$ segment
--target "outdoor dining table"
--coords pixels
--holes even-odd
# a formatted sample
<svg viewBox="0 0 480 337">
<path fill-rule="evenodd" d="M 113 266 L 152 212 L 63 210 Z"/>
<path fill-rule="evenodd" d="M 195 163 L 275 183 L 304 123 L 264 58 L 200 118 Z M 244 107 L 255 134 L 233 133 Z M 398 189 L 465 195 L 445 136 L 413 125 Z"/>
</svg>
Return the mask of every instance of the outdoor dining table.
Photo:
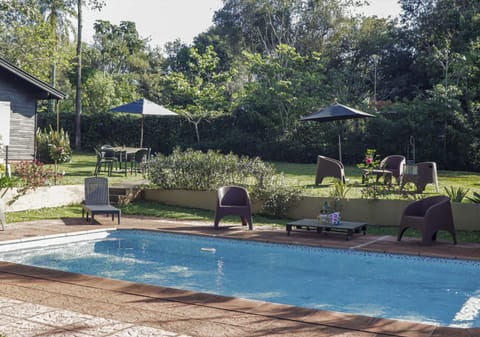
<svg viewBox="0 0 480 337">
<path fill-rule="evenodd" d="M 115 155 L 118 159 L 119 167 L 118 171 L 123 172 L 124 172 L 125 176 L 127 175 L 128 168 L 128 164 L 130 161 L 131 156 L 135 156 L 136 152 L 145 148 L 143 148 L 119 146 L 117 147 L 113 147 L 110 149 L 114 151 Z"/>
</svg>

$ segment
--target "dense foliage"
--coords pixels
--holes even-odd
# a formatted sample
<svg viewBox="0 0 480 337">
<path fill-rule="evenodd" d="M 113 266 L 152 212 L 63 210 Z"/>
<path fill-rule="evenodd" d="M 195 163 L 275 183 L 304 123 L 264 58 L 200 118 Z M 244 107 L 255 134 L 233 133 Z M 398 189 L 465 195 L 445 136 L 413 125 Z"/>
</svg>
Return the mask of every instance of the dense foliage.
<svg viewBox="0 0 480 337">
<path fill-rule="evenodd" d="M 257 185 L 264 186 L 266 180 L 276 173 L 273 166 L 263 162 L 257 158 L 252 159 L 245 157 L 239 157 L 233 154 L 224 155 L 212 150 L 206 152 L 196 151 L 189 149 L 183 151 L 177 148 L 170 155 L 166 156 L 157 153 L 149 163 L 150 181 L 164 189 L 197 190 L 203 191 L 210 190 L 215 190 L 224 185 Z"/>
<path fill-rule="evenodd" d="M 81 142 L 75 146 L 88 148 L 103 142 L 134 145 L 139 127 L 135 116 L 105 114 L 113 106 L 144 97 L 177 111 L 183 118 L 151 118 L 145 125 L 145 142 L 161 153 L 171 153 L 175 147 L 217 150 L 270 159 L 314 163 L 317 153 L 336 157 L 337 135 L 342 137 L 344 162 L 348 164 L 359 162 L 368 148 L 375 148 L 381 157 L 392 154 L 402 154 L 415 161 L 436 161 L 440 169 L 480 170 L 480 2 L 476 0 L 399 0 L 403 10 L 399 17 L 387 19 L 354 15 L 354 8 L 365 1 L 347 0 L 224 0 L 222 8 L 215 13 L 213 26 L 196 37 L 190 46 L 177 39 L 161 47 L 151 45 L 138 34 L 134 23 L 125 21 L 117 25 L 97 20 L 93 44 L 83 44 L 81 69 L 83 121 L 79 130 L 78 102 L 73 101 L 78 88 L 72 24 L 78 18 L 82 0 L 0 0 L 0 55 L 67 93 L 69 98 L 60 103 L 60 124 L 73 138 L 81 134 Z M 300 116 L 336 101 L 375 114 L 377 118 L 337 123 L 308 123 L 299 121 Z M 48 116 L 39 115 L 39 127 L 46 128 L 55 124 L 53 108 Z M 87 5 L 101 7 L 101 1 L 87 1 Z M 69 116 L 75 110 L 75 119 Z"/>
<path fill-rule="evenodd" d="M 30 188 L 35 189 L 41 186 L 52 184 L 56 178 L 55 173 L 50 167 L 44 166 L 42 162 L 36 161 L 21 161 L 14 164 L 14 172 L 17 177 L 19 177 L 21 183 L 24 188 L 23 192 Z"/>
<path fill-rule="evenodd" d="M 283 176 L 277 174 L 274 167 L 258 158 L 240 157 L 232 153 L 225 155 L 213 150 L 205 152 L 188 149 L 183 151 L 177 147 L 169 156 L 158 154 L 148 162 L 149 176 L 152 183 L 163 189 L 190 190 L 203 191 L 216 190 L 222 186 L 235 185 L 248 188 L 254 200 L 261 202 L 263 213 L 276 216 L 284 216 L 290 206 L 299 200 L 300 193 L 298 189 L 286 185 L 283 180 Z"/>
<path fill-rule="evenodd" d="M 37 159 L 44 163 L 64 163 L 70 161 L 72 154 L 70 143 L 70 139 L 68 133 L 61 129 L 58 131 L 54 131 L 50 124 L 48 131 L 47 129 L 38 129 L 36 134 L 37 150 Z"/>
</svg>

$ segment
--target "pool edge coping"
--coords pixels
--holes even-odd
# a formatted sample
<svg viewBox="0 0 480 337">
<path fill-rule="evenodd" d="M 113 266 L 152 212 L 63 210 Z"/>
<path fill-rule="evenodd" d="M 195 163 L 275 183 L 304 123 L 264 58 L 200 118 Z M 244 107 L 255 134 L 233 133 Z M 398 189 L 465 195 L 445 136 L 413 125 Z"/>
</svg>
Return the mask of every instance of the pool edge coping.
<svg viewBox="0 0 480 337">
<path fill-rule="evenodd" d="M 457 328 L 438 326 L 421 323 L 399 320 L 366 316 L 333 311 L 304 308 L 291 305 L 272 303 L 259 300 L 252 300 L 179 289 L 105 278 L 90 275 L 68 272 L 0 261 L 0 273 L 7 273 L 24 277 L 83 287 L 93 288 L 130 295 L 142 296 L 146 298 L 210 308 L 276 319 L 287 320 L 293 322 L 304 323 L 331 328 L 338 328 L 351 331 L 381 334 L 392 336 L 413 336 L 410 334 L 415 332 L 415 336 L 433 336 L 433 332 L 438 330 L 467 332 L 472 331 L 480 331 L 480 328 Z"/>
<path fill-rule="evenodd" d="M 336 328 L 397 336 L 412 336 L 411 332 L 418 331 L 414 336 L 436 336 L 435 332 L 440 333 L 440 336 L 450 336 L 453 330 L 465 333 L 470 331 L 479 334 L 480 328 L 460 328 L 439 326 L 407 321 L 358 315 L 340 312 L 304 308 L 281 304 L 232 297 L 178 289 L 104 278 L 89 275 L 67 272 L 0 261 L 0 272 L 15 274 L 35 279 L 39 279 L 81 286 L 94 287 L 99 289 L 137 295 L 175 302 L 208 307 L 223 310 L 240 312 L 260 316 L 306 323 Z M 172 230 L 136 227 L 106 227 L 98 229 L 39 236 L 16 240 L 9 240 L 21 242 L 41 240 L 43 238 L 68 237 L 84 233 L 103 232 L 126 229 L 147 230 L 177 234 L 187 234 Z M 231 239 L 252 240 L 251 238 L 233 238 L 227 235 L 200 234 L 209 237 L 219 237 Z M 179 294 L 191 296 L 193 301 L 180 301 L 176 298 Z M 70 281 L 58 280 L 58 273 L 72 277 Z M 265 314 L 265 309 L 275 310 L 276 314 Z M 129 290 L 128 292 L 118 289 L 126 286 Z M 218 305 L 225 302 L 227 298 L 229 305 Z M 4 271 L 5 266 L 9 266 L 10 271 Z M 292 315 L 298 315 L 296 319 L 292 319 Z M 132 288 L 138 288 L 143 291 L 136 291 Z M 266 241 L 272 243 L 284 243 L 273 241 Z M 295 246 L 300 243 L 290 243 Z M 95 287 L 93 283 L 101 285 Z M 239 306 L 244 309 L 238 311 Z M 199 235 L 194 232 L 190 235 Z"/>
</svg>

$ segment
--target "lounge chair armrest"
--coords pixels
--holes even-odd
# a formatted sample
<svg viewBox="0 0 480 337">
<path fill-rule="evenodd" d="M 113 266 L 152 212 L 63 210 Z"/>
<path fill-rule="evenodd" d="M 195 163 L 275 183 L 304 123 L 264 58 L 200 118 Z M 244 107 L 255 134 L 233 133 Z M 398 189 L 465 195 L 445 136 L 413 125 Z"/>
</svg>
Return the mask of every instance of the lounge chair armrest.
<svg viewBox="0 0 480 337">
<path fill-rule="evenodd" d="M 426 211 L 425 216 L 426 219 L 439 219 L 444 220 L 449 219 L 453 217 L 452 212 L 450 201 L 443 201 L 434 205 L 433 205 Z"/>
</svg>

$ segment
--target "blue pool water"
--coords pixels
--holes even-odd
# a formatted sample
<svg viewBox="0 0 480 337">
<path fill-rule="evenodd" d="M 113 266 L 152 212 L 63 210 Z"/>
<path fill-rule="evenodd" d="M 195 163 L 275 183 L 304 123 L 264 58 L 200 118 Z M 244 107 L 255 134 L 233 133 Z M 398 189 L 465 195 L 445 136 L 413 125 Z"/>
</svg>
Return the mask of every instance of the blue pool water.
<svg viewBox="0 0 480 337">
<path fill-rule="evenodd" d="M 0 246 L 0 260 L 61 270 L 176 288 L 293 305 L 311 308 L 414 321 L 446 326 L 467 327 L 480 327 L 480 262 L 371 253 L 290 245 L 270 244 L 187 235 L 181 235 L 135 230 L 113 230 L 96 232 L 73 239 L 73 235 L 67 238 Z"/>
</svg>

